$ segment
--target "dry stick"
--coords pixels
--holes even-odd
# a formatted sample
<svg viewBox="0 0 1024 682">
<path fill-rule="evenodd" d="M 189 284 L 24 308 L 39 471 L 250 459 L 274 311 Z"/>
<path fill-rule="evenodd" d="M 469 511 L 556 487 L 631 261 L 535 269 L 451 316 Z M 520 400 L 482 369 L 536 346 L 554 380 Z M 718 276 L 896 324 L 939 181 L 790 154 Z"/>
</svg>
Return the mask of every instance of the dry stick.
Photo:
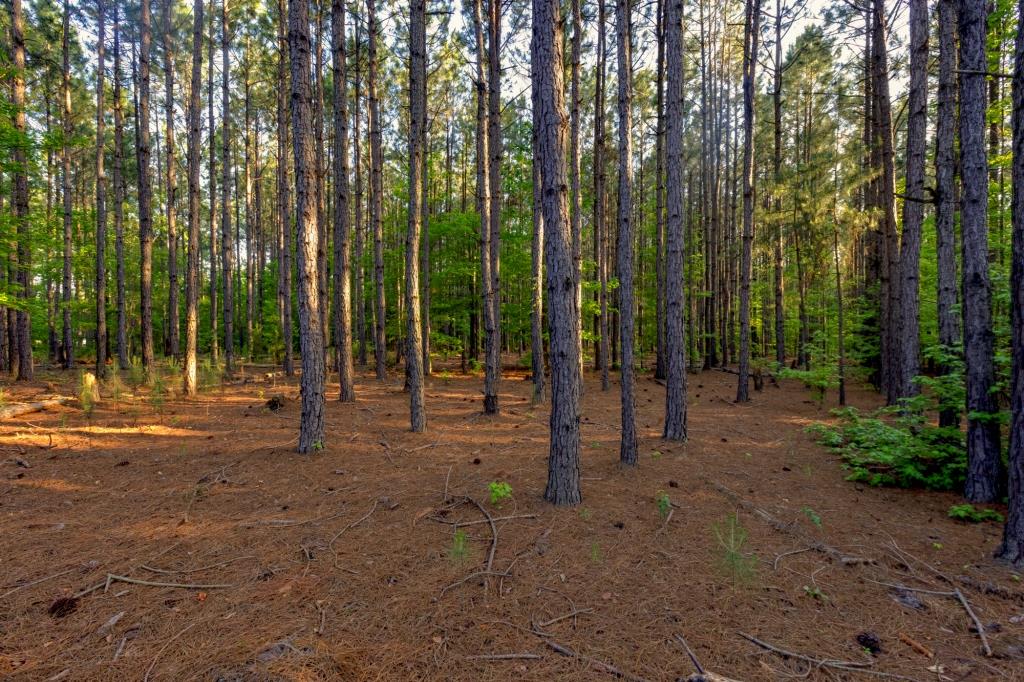
<svg viewBox="0 0 1024 682">
<path fill-rule="evenodd" d="M 781 554 L 776 557 L 773 563 L 773 570 L 777 570 L 779 561 L 784 557 L 812 551 L 812 548 L 808 547 L 808 548 L 801 549 L 787 552 Z"/>
<path fill-rule="evenodd" d="M 705 670 L 702 666 L 683 636 L 679 634 L 675 634 L 674 636 L 677 641 L 682 645 L 698 673 L 702 675 L 705 674 Z"/>
<path fill-rule="evenodd" d="M 477 655 L 466 656 L 466 660 L 492 660 L 496 661 L 515 660 L 531 660 L 543 658 L 540 655 L 531 653 L 505 653 L 503 654 Z"/>
<path fill-rule="evenodd" d="M 445 479 L 443 496 L 442 503 L 443 504 L 447 503 L 448 499 L 448 489 L 450 476 L 453 468 L 454 464 L 449 466 Z"/>
<path fill-rule="evenodd" d="M 18 586 L 17 586 L 0 595 L 0 599 L 2 599 L 21 590 L 41 583 L 67 574 L 77 569 L 75 568 L 71 568 Z"/>
<path fill-rule="evenodd" d="M 260 527 L 287 528 L 331 520 L 342 516 L 347 512 L 343 511 L 337 513 L 319 516 L 303 520 L 274 519 L 248 522 L 240 524 L 244 527 Z"/>
<path fill-rule="evenodd" d="M 600 660 L 577 652 L 570 648 L 548 639 L 544 639 L 544 643 L 554 651 L 564 656 L 575 658 L 588 663 L 592 666 L 600 670 L 616 677 L 628 680 L 632 682 L 648 682 L 645 678 L 623 671 L 616 667 Z"/>
<path fill-rule="evenodd" d="M 662 525 L 656 533 L 656 535 L 661 533 L 668 525 L 674 513 L 674 509 L 670 509 Z"/>
<path fill-rule="evenodd" d="M 182 635 L 193 627 L 198 624 L 199 621 L 195 621 L 184 628 L 167 641 L 161 649 L 157 653 L 144 675 L 143 682 L 148 682 L 150 675 L 162 653 L 176 640 Z"/>
<path fill-rule="evenodd" d="M 172 569 L 162 569 L 153 567 L 143 564 L 139 568 L 155 573 L 168 575 L 179 574 L 188 574 L 200 572 L 210 569 L 221 567 L 240 561 L 259 558 L 254 555 L 248 555 L 234 558 L 218 563 L 192 569 L 182 569 L 178 570 Z"/>
<path fill-rule="evenodd" d="M 398 467 L 391 455 L 391 446 L 385 438 L 383 432 L 381 432 L 381 439 L 378 443 L 385 448 L 384 453 L 388 460 L 392 465 Z"/>
<path fill-rule="evenodd" d="M 952 591 L 974 622 L 980 638 L 982 642 L 983 648 L 987 657 L 991 657 L 993 653 L 986 636 L 984 627 L 959 589 Z"/>
<path fill-rule="evenodd" d="M 334 562 L 335 568 L 340 568 L 337 564 L 338 558 L 336 550 L 334 550 L 334 544 L 339 537 L 350 529 L 358 525 L 371 516 L 377 508 L 379 501 L 375 499 L 373 504 L 369 511 L 357 520 L 349 524 L 336 533 L 329 542 L 328 547 L 332 552 L 334 556 Z"/>
<path fill-rule="evenodd" d="M 109 585 L 114 582 L 123 582 L 138 585 L 156 587 L 163 587 L 187 589 L 215 589 L 236 587 L 232 584 L 195 584 L 173 583 L 155 582 L 142 580 L 114 574 L 108 574 L 104 586 L 104 591 L 109 588 Z"/>
<path fill-rule="evenodd" d="M 827 659 L 819 659 L 786 650 L 742 632 L 737 632 L 741 637 L 765 649 L 787 658 L 797 659 L 819 668 L 828 668 L 850 672 L 857 672 L 869 675 L 893 679 L 907 680 L 911 682 L 916 682 L 915 679 L 897 674 L 867 669 L 872 664 L 868 662 L 858 662 Z"/>
<path fill-rule="evenodd" d="M 491 576 L 504 578 L 512 575 L 507 572 L 499 572 L 488 570 L 474 572 L 459 580 L 444 587 L 441 592 L 442 596 L 449 590 L 463 584 L 476 577 L 485 576 Z"/>
<path fill-rule="evenodd" d="M 569 618 L 574 618 L 579 615 L 589 613 L 593 613 L 593 608 L 576 609 L 574 608 L 571 612 L 538 624 L 539 627 L 546 627 Z"/>
<path fill-rule="evenodd" d="M 492 534 L 492 540 L 486 566 L 486 569 L 489 573 L 492 569 L 493 562 L 496 551 L 498 539 L 498 531 L 494 520 L 486 509 L 481 504 L 471 497 L 466 496 L 466 500 L 474 504 L 485 517 L 490 526 Z"/>
<path fill-rule="evenodd" d="M 465 522 L 453 522 L 443 521 L 444 523 L 448 523 L 458 528 L 492 522 L 516 519 L 537 519 L 537 514 L 521 514 L 519 515 L 512 515 L 478 520 Z"/>
</svg>

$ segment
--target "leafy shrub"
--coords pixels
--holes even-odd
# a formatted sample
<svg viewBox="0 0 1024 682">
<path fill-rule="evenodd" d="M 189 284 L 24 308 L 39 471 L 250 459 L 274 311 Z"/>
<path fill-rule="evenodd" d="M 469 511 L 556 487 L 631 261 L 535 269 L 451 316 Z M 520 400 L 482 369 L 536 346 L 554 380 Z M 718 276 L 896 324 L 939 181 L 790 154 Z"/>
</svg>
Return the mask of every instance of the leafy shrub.
<svg viewBox="0 0 1024 682">
<path fill-rule="evenodd" d="M 953 519 L 973 523 L 977 523 L 987 521 L 994 521 L 998 523 L 1002 523 L 1004 519 L 1001 513 L 991 509 L 980 509 L 976 508 L 970 503 L 952 505 L 948 511 L 948 516 Z"/>
<path fill-rule="evenodd" d="M 847 480 L 864 482 L 874 486 L 915 487 L 937 490 L 956 490 L 962 488 L 966 474 L 966 451 L 962 433 L 956 428 L 941 428 L 924 423 L 922 418 L 916 414 L 886 419 L 881 418 L 890 410 L 882 410 L 869 417 L 863 417 L 854 407 L 832 411 L 840 420 L 839 425 L 815 424 L 808 430 L 817 437 L 820 443 L 839 453 L 850 473 Z"/>
<path fill-rule="evenodd" d="M 496 505 L 510 497 L 512 493 L 512 487 L 506 482 L 494 481 L 488 484 L 488 488 L 490 493 L 490 502 L 492 505 Z"/>
</svg>

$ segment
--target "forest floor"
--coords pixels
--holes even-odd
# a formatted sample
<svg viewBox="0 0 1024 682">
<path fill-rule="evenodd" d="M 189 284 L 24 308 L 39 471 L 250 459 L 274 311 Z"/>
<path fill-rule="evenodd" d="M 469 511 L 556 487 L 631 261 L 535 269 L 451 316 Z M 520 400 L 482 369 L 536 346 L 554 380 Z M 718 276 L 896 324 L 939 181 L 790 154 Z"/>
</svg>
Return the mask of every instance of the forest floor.
<svg viewBox="0 0 1024 682">
<path fill-rule="evenodd" d="M 820 406 L 797 381 L 767 386 L 746 405 L 734 405 L 735 376 L 717 370 L 689 376 L 689 443 L 669 444 L 660 440 L 664 388 L 646 376 L 638 381 L 639 467 L 627 472 L 618 467 L 619 385 L 602 394 L 598 376 L 588 371 L 583 407 L 582 507 L 561 509 L 545 504 L 548 408 L 530 404 L 531 385 L 522 374 L 505 373 L 500 417 L 481 415 L 481 377 L 438 371 L 427 382 L 428 431 L 412 435 L 399 371 L 382 385 L 360 372 L 354 405 L 336 402 L 337 384 L 328 385 L 326 446 L 310 457 L 294 453 L 299 409 L 297 385 L 252 368 L 253 383 L 212 388 L 193 401 L 136 393 L 102 401 L 88 417 L 76 404 L 0 421 L 0 677 L 23 680 L 520 680 L 684 679 L 695 671 L 682 639 L 705 669 L 738 680 L 813 679 L 1024 680 L 1024 588 L 1018 575 L 990 559 L 1002 531 L 997 523 L 967 525 L 947 518 L 954 494 L 872 488 L 845 481 L 841 463 L 804 432 L 815 421 L 829 420 L 834 394 Z M 3 386 L 8 402 L 54 392 L 75 395 L 73 376 L 42 371 L 36 384 Z M 512 496 L 492 505 L 487 484 L 509 482 Z M 866 409 L 878 404 L 874 394 L 854 388 L 849 401 Z M 740 632 L 816 662 L 780 655 L 741 637 Z M 985 656 L 971 613 L 981 622 L 993 656 Z M 278 394 L 285 399 L 277 412 L 264 404 Z"/>
</svg>

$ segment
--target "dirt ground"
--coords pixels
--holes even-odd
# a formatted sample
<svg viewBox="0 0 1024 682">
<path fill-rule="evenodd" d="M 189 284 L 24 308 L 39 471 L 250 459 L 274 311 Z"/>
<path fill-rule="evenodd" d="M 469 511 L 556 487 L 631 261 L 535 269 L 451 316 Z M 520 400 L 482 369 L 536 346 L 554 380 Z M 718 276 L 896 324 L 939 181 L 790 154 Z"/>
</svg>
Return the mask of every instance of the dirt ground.
<svg viewBox="0 0 1024 682">
<path fill-rule="evenodd" d="M 598 376 L 588 373 L 583 404 L 583 506 L 558 510 L 545 503 L 548 406 L 532 406 L 525 376 L 505 373 L 499 417 L 481 415 L 481 377 L 437 370 L 427 383 L 428 431 L 412 435 L 399 371 L 384 385 L 360 373 L 355 405 L 336 402 L 337 384 L 328 385 L 327 440 L 323 451 L 306 457 L 295 453 L 299 405 L 294 381 L 260 380 L 267 367 L 252 367 L 253 383 L 209 389 L 193 402 L 128 388 L 116 401 L 107 396 L 88 417 L 77 404 L 0 421 L 0 677 L 21 680 L 521 680 L 684 679 L 696 671 L 682 641 L 705 669 L 738 680 L 816 679 L 1024 680 L 1024 588 L 1019 575 L 989 559 L 1002 531 L 997 523 L 966 525 L 946 517 L 955 495 L 879 489 L 846 482 L 840 463 L 803 431 L 809 424 L 828 418 L 834 394 L 820 407 L 798 382 L 766 387 L 749 405 L 734 405 L 735 376 L 718 370 L 689 376 L 689 443 L 675 446 L 659 439 L 665 389 L 646 376 L 638 382 L 639 468 L 626 472 L 618 467 L 619 386 L 602 394 Z M 36 384 L 3 386 L 8 403 L 52 392 L 74 395 L 75 377 L 42 371 Z M 487 484 L 510 483 L 512 497 L 492 505 Z M 785 657 L 743 638 L 740 633 L 817 662 Z M 986 656 L 969 610 L 981 621 L 992 655 Z M 876 397 L 853 389 L 851 403 L 870 408 Z M 285 399 L 277 412 L 264 404 L 276 394 Z"/>
</svg>

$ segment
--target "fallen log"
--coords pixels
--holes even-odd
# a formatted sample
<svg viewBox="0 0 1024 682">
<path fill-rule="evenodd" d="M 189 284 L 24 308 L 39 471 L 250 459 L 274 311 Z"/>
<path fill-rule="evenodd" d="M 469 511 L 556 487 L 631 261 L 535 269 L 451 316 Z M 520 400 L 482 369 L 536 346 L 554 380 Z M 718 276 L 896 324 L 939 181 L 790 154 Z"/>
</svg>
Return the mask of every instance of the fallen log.
<svg viewBox="0 0 1024 682">
<path fill-rule="evenodd" d="M 57 397 L 50 399 L 28 403 L 19 403 L 10 405 L 0 408 L 0 419 L 5 419 L 15 417 L 22 415 L 45 410 L 67 404 L 75 400 L 70 397 Z"/>
</svg>

